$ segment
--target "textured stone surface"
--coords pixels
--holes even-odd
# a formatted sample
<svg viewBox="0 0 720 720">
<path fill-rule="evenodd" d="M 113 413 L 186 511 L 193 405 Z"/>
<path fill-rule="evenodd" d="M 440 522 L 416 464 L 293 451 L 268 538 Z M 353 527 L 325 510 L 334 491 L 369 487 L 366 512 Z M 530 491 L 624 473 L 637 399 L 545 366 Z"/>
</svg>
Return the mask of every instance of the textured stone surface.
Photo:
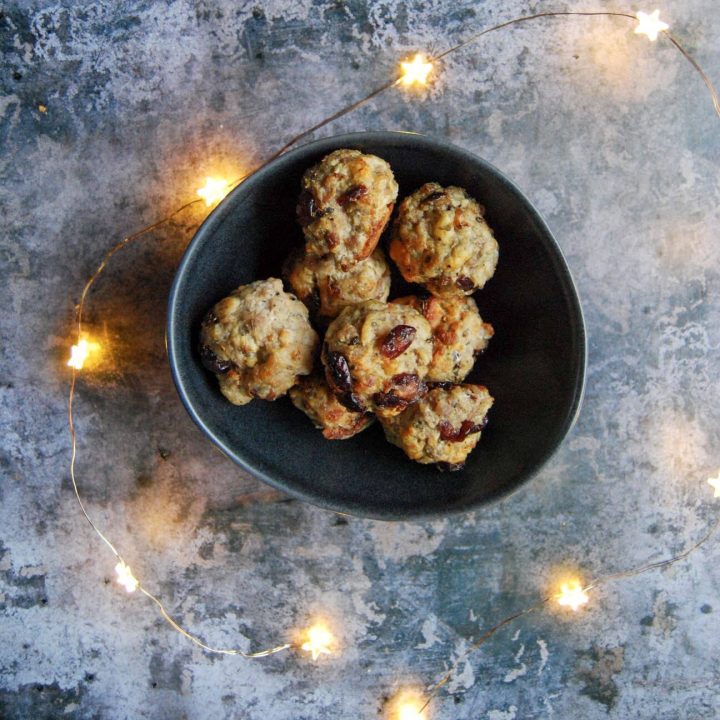
<svg viewBox="0 0 720 720">
<path fill-rule="evenodd" d="M 0 11 L 2 65 L 0 105 L 2 252 L 0 563 L 0 716 L 8 718 L 375 718 L 385 696 L 405 681 L 432 682 L 494 621 L 535 601 L 559 568 L 578 567 L 590 577 L 676 552 L 702 534 L 719 510 L 705 479 L 720 467 L 720 388 L 717 355 L 720 339 L 720 127 L 700 78 L 666 40 L 651 45 L 622 19 L 574 18 L 541 20 L 495 34 L 447 59 L 439 80 L 426 96 L 393 91 L 322 132 L 405 128 L 447 138 L 495 163 L 525 190 L 553 228 L 579 284 L 590 336 L 587 394 L 579 423 L 549 466 L 515 496 L 475 513 L 434 522 L 387 524 L 337 516 L 288 499 L 240 473 L 202 438 L 175 396 L 163 351 L 165 299 L 180 255 L 203 213 L 199 207 L 118 255 L 91 297 L 88 319 L 106 349 L 95 369 L 83 375 L 78 397 L 79 479 L 89 510 L 143 580 L 186 625 L 214 644 L 250 649 L 274 644 L 318 611 L 328 616 L 345 651 L 314 664 L 292 653 L 257 661 L 207 655 L 170 630 L 143 596 L 128 596 L 112 582 L 114 559 L 80 515 L 68 478 L 69 446 L 65 409 L 73 309 L 84 281 L 113 241 L 187 201 L 206 174 L 239 175 L 296 132 L 388 79 L 399 57 L 417 49 L 442 50 L 476 29 L 550 6 L 533 2 L 364 3 L 351 0 L 152 2 L 9 2 Z M 573 618 L 548 612 L 524 617 L 464 662 L 435 705 L 435 718 L 714 718 L 718 714 L 720 575 L 717 540 L 680 565 L 595 591 L 589 611 Z M 720 78 L 720 20 L 714 0 L 661 2 L 663 15 L 714 79 Z M 553 10 L 610 8 L 601 1 L 553 4 Z"/>
</svg>

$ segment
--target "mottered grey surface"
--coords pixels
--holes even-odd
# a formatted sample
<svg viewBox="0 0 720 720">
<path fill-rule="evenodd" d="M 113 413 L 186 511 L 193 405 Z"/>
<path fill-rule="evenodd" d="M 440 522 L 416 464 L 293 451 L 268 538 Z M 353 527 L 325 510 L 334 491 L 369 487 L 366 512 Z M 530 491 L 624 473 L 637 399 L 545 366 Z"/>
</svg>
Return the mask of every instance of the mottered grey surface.
<svg viewBox="0 0 720 720">
<path fill-rule="evenodd" d="M 358 2 L 354 0 L 100 2 L 6 2 L 0 10 L 1 307 L 0 704 L 2 718 L 237 718 L 285 720 L 379 717 L 383 699 L 405 682 L 432 683 L 495 621 L 536 601 L 561 568 L 579 568 L 586 577 L 624 569 L 680 551 L 703 534 L 720 509 L 705 480 L 720 469 L 720 237 L 720 122 L 699 76 L 665 38 L 652 45 L 627 20 L 577 17 L 540 20 L 496 33 L 448 58 L 430 92 L 409 94 L 393 90 L 321 132 L 403 128 L 448 139 L 496 164 L 528 194 L 554 231 L 578 284 L 589 332 L 588 388 L 578 423 L 549 465 L 515 495 L 476 512 L 430 522 L 385 523 L 341 516 L 292 500 L 244 475 L 207 442 L 185 413 L 174 391 L 164 352 L 165 301 L 179 259 L 205 209 L 196 206 L 116 256 L 89 299 L 88 324 L 105 348 L 95 367 L 80 377 L 77 405 L 79 482 L 90 512 L 150 590 L 157 593 L 180 621 L 212 644 L 252 650 L 276 644 L 319 612 L 329 619 L 344 650 L 314 663 L 292 652 L 257 661 L 207 655 L 169 628 L 145 597 L 126 594 L 113 580 L 114 558 L 83 520 L 70 485 L 66 402 L 73 309 L 83 284 L 111 243 L 191 199 L 206 174 L 240 175 L 299 131 L 388 80 L 400 58 L 416 50 L 441 51 L 470 33 L 512 17 L 547 9 L 644 9 L 597 2 Z M 508 720 L 532 718 L 718 718 L 720 553 L 715 539 L 681 564 L 595 590 L 587 610 L 578 614 L 536 613 L 521 619 L 466 659 L 433 705 L 433 718 Z M 720 19 L 715 0 L 657 2 L 673 30 L 716 81 L 720 80 Z"/>
</svg>

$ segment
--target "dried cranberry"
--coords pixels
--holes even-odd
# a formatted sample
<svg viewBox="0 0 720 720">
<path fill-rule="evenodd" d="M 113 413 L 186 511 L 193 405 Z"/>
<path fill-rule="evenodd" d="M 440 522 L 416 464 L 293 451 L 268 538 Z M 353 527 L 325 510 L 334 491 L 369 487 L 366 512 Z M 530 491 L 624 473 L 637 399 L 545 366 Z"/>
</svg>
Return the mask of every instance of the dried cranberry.
<svg viewBox="0 0 720 720">
<path fill-rule="evenodd" d="M 332 351 L 327 353 L 326 359 L 326 363 L 329 375 L 328 379 L 338 393 L 352 393 L 352 379 L 347 359 L 340 352 Z"/>
<path fill-rule="evenodd" d="M 373 395 L 373 400 L 376 406 L 382 408 L 406 408 L 410 403 L 409 401 L 396 395 L 391 391 L 389 392 L 378 392 Z"/>
<path fill-rule="evenodd" d="M 416 402 L 427 390 L 427 386 L 416 374 L 410 373 L 401 373 L 392 377 L 392 388 L 386 392 L 378 392 L 373 395 L 373 400 L 378 407 L 387 408 L 404 408 Z"/>
<path fill-rule="evenodd" d="M 386 358 L 393 359 L 402 354 L 410 346 L 414 339 L 416 334 L 416 328 L 408 325 L 397 325 L 387 335 L 382 342 L 380 349 L 380 353 Z"/>
<path fill-rule="evenodd" d="M 420 204 L 431 202 L 440 198 L 444 196 L 444 191 L 434 191 L 423 199 Z"/>
<path fill-rule="evenodd" d="M 450 381 L 434 381 L 426 383 L 429 390 L 437 389 L 441 389 L 446 390 L 452 388 L 454 385 L 454 383 Z"/>
<path fill-rule="evenodd" d="M 416 374 L 408 373 L 404 373 L 393 376 L 392 380 L 394 388 L 394 393 L 402 398 L 409 404 L 415 402 L 427 392 L 427 384 L 419 378 Z"/>
<path fill-rule="evenodd" d="M 464 420 L 459 429 L 455 430 L 449 422 L 445 421 L 441 421 L 437 426 L 440 434 L 441 439 L 447 442 L 458 442 L 463 440 L 470 435 L 481 431 L 484 427 L 484 423 L 476 424 L 469 420 Z"/>
<path fill-rule="evenodd" d="M 304 227 L 312 223 L 318 216 L 318 209 L 316 201 L 313 195 L 309 191 L 305 190 L 300 195 L 296 208 L 297 219 L 301 226 Z"/>
<path fill-rule="evenodd" d="M 400 373 L 392 376 L 392 382 L 395 387 L 404 388 L 411 386 L 418 387 L 420 383 L 418 375 L 413 373 Z"/>
<path fill-rule="evenodd" d="M 337 201 L 340 206 L 343 207 L 350 203 L 358 200 L 366 195 L 368 190 L 365 185 L 359 184 L 352 187 L 338 197 Z"/>
<path fill-rule="evenodd" d="M 459 276 L 456 281 L 456 285 L 463 290 L 467 292 L 471 291 L 475 289 L 475 285 L 473 281 L 468 277 L 464 276 Z"/>
<path fill-rule="evenodd" d="M 337 401 L 347 409 L 353 412 L 365 412 L 365 408 L 355 394 L 351 392 L 347 392 L 336 395 Z"/>
<path fill-rule="evenodd" d="M 206 369 L 216 374 L 224 374 L 228 372 L 232 369 L 233 365 L 232 361 L 219 358 L 214 351 L 210 349 L 207 345 L 201 344 L 199 349 L 201 362 Z"/>
</svg>

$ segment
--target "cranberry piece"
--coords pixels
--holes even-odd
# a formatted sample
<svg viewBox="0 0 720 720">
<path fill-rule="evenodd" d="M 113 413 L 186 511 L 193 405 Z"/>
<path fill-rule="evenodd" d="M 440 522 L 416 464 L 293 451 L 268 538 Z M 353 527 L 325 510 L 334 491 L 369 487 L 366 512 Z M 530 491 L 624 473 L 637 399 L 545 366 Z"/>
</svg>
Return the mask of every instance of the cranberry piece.
<svg viewBox="0 0 720 720">
<path fill-rule="evenodd" d="M 300 194 L 296 208 L 297 219 L 301 226 L 304 227 L 312 223 L 319 215 L 316 201 L 313 195 L 309 191 L 305 190 Z"/>
<path fill-rule="evenodd" d="M 416 374 L 410 373 L 401 373 L 392 377 L 392 383 L 393 387 L 387 392 L 378 392 L 373 395 L 373 400 L 378 407 L 387 408 L 404 408 L 416 402 L 427 390 L 427 386 Z"/>
<path fill-rule="evenodd" d="M 459 276 L 456 281 L 456 285 L 463 290 L 467 292 L 471 291 L 475 289 L 475 285 L 473 281 L 468 277 L 464 276 Z"/>
<path fill-rule="evenodd" d="M 414 339 L 416 334 L 416 328 L 408 325 L 398 325 L 391 330 L 384 339 L 380 348 L 380 353 L 386 358 L 393 359 L 402 354 L 410 346 Z"/>
<path fill-rule="evenodd" d="M 351 392 L 347 392 L 336 395 L 336 397 L 339 403 L 352 412 L 365 413 L 365 408 L 355 394 Z"/>
<path fill-rule="evenodd" d="M 438 428 L 441 439 L 447 442 L 458 442 L 463 440 L 471 434 L 479 432 L 483 429 L 485 423 L 476 424 L 469 420 L 465 420 L 456 431 L 448 421 L 442 421 L 438 424 Z"/>
<path fill-rule="evenodd" d="M 441 389 L 446 390 L 452 388 L 454 385 L 454 383 L 449 381 L 432 381 L 427 384 L 429 390 L 437 389 Z"/>
<path fill-rule="evenodd" d="M 216 374 L 224 374 L 230 371 L 234 365 L 232 361 L 219 358 L 214 351 L 209 348 L 208 346 L 203 344 L 199 349 L 201 362 L 206 369 Z"/>
<path fill-rule="evenodd" d="M 366 195 L 368 191 L 367 186 L 359 184 L 352 187 L 338 197 L 337 201 L 340 206 L 344 207 L 351 202 L 355 202 Z"/>
<path fill-rule="evenodd" d="M 423 199 L 420 204 L 428 203 L 438 199 L 444 196 L 444 191 L 434 191 Z"/>
<path fill-rule="evenodd" d="M 345 393 L 352 393 L 352 378 L 349 367 L 348 361 L 342 353 L 333 351 L 327 353 L 326 357 L 328 373 L 328 379 L 331 383 L 338 394 Z"/>
<path fill-rule="evenodd" d="M 381 408 L 406 408 L 410 403 L 409 401 L 394 394 L 391 390 L 390 392 L 378 392 L 373 395 L 373 400 L 376 405 Z"/>
</svg>

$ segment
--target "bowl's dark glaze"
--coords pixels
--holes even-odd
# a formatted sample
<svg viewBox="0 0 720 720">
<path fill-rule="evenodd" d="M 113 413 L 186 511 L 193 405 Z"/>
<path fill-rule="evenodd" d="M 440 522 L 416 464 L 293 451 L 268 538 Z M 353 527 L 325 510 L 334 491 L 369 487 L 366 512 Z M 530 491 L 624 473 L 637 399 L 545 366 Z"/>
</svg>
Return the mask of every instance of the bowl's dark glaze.
<svg viewBox="0 0 720 720">
<path fill-rule="evenodd" d="M 234 461 L 260 479 L 305 500 L 337 511 L 385 519 L 419 518 L 466 511 L 512 491 L 541 468 L 568 432 L 579 410 L 585 376 L 586 342 L 581 310 L 571 277 L 560 251 L 541 218 L 516 187 L 494 167 L 458 147 L 410 133 L 373 132 L 345 135 L 314 142 L 282 156 L 237 187 L 201 226 L 182 259 L 169 299 L 168 353 L 175 382 L 185 407 L 204 432 Z M 475 297 L 483 317 L 497 332 L 467 381 L 485 384 L 496 399 L 486 428 L 464 471 L 449 474 L 409 461 L 399 449 L 386 442 L 378 424 L 350 440 L 330 442 L 285 398 L 273 403 L 259 401 L 237 408 L 221 397 L 215 379 L 201 367 L 196 350 L 199 324 L 207 309 L 240 284 L 280 274 L 280 266 L 292 247 L 302 244 L 302 233 L 294 218 L 302 173 L 327 153 L 344 146 L 380 155 L 391 164 L 400 187 L 400 199 L 428 180 L 462 186 L 486 208 L 486 218 L 501 246 L 497 273 Z M 393 297 L 407 291 L 394 284 Z"/>
</svg>

